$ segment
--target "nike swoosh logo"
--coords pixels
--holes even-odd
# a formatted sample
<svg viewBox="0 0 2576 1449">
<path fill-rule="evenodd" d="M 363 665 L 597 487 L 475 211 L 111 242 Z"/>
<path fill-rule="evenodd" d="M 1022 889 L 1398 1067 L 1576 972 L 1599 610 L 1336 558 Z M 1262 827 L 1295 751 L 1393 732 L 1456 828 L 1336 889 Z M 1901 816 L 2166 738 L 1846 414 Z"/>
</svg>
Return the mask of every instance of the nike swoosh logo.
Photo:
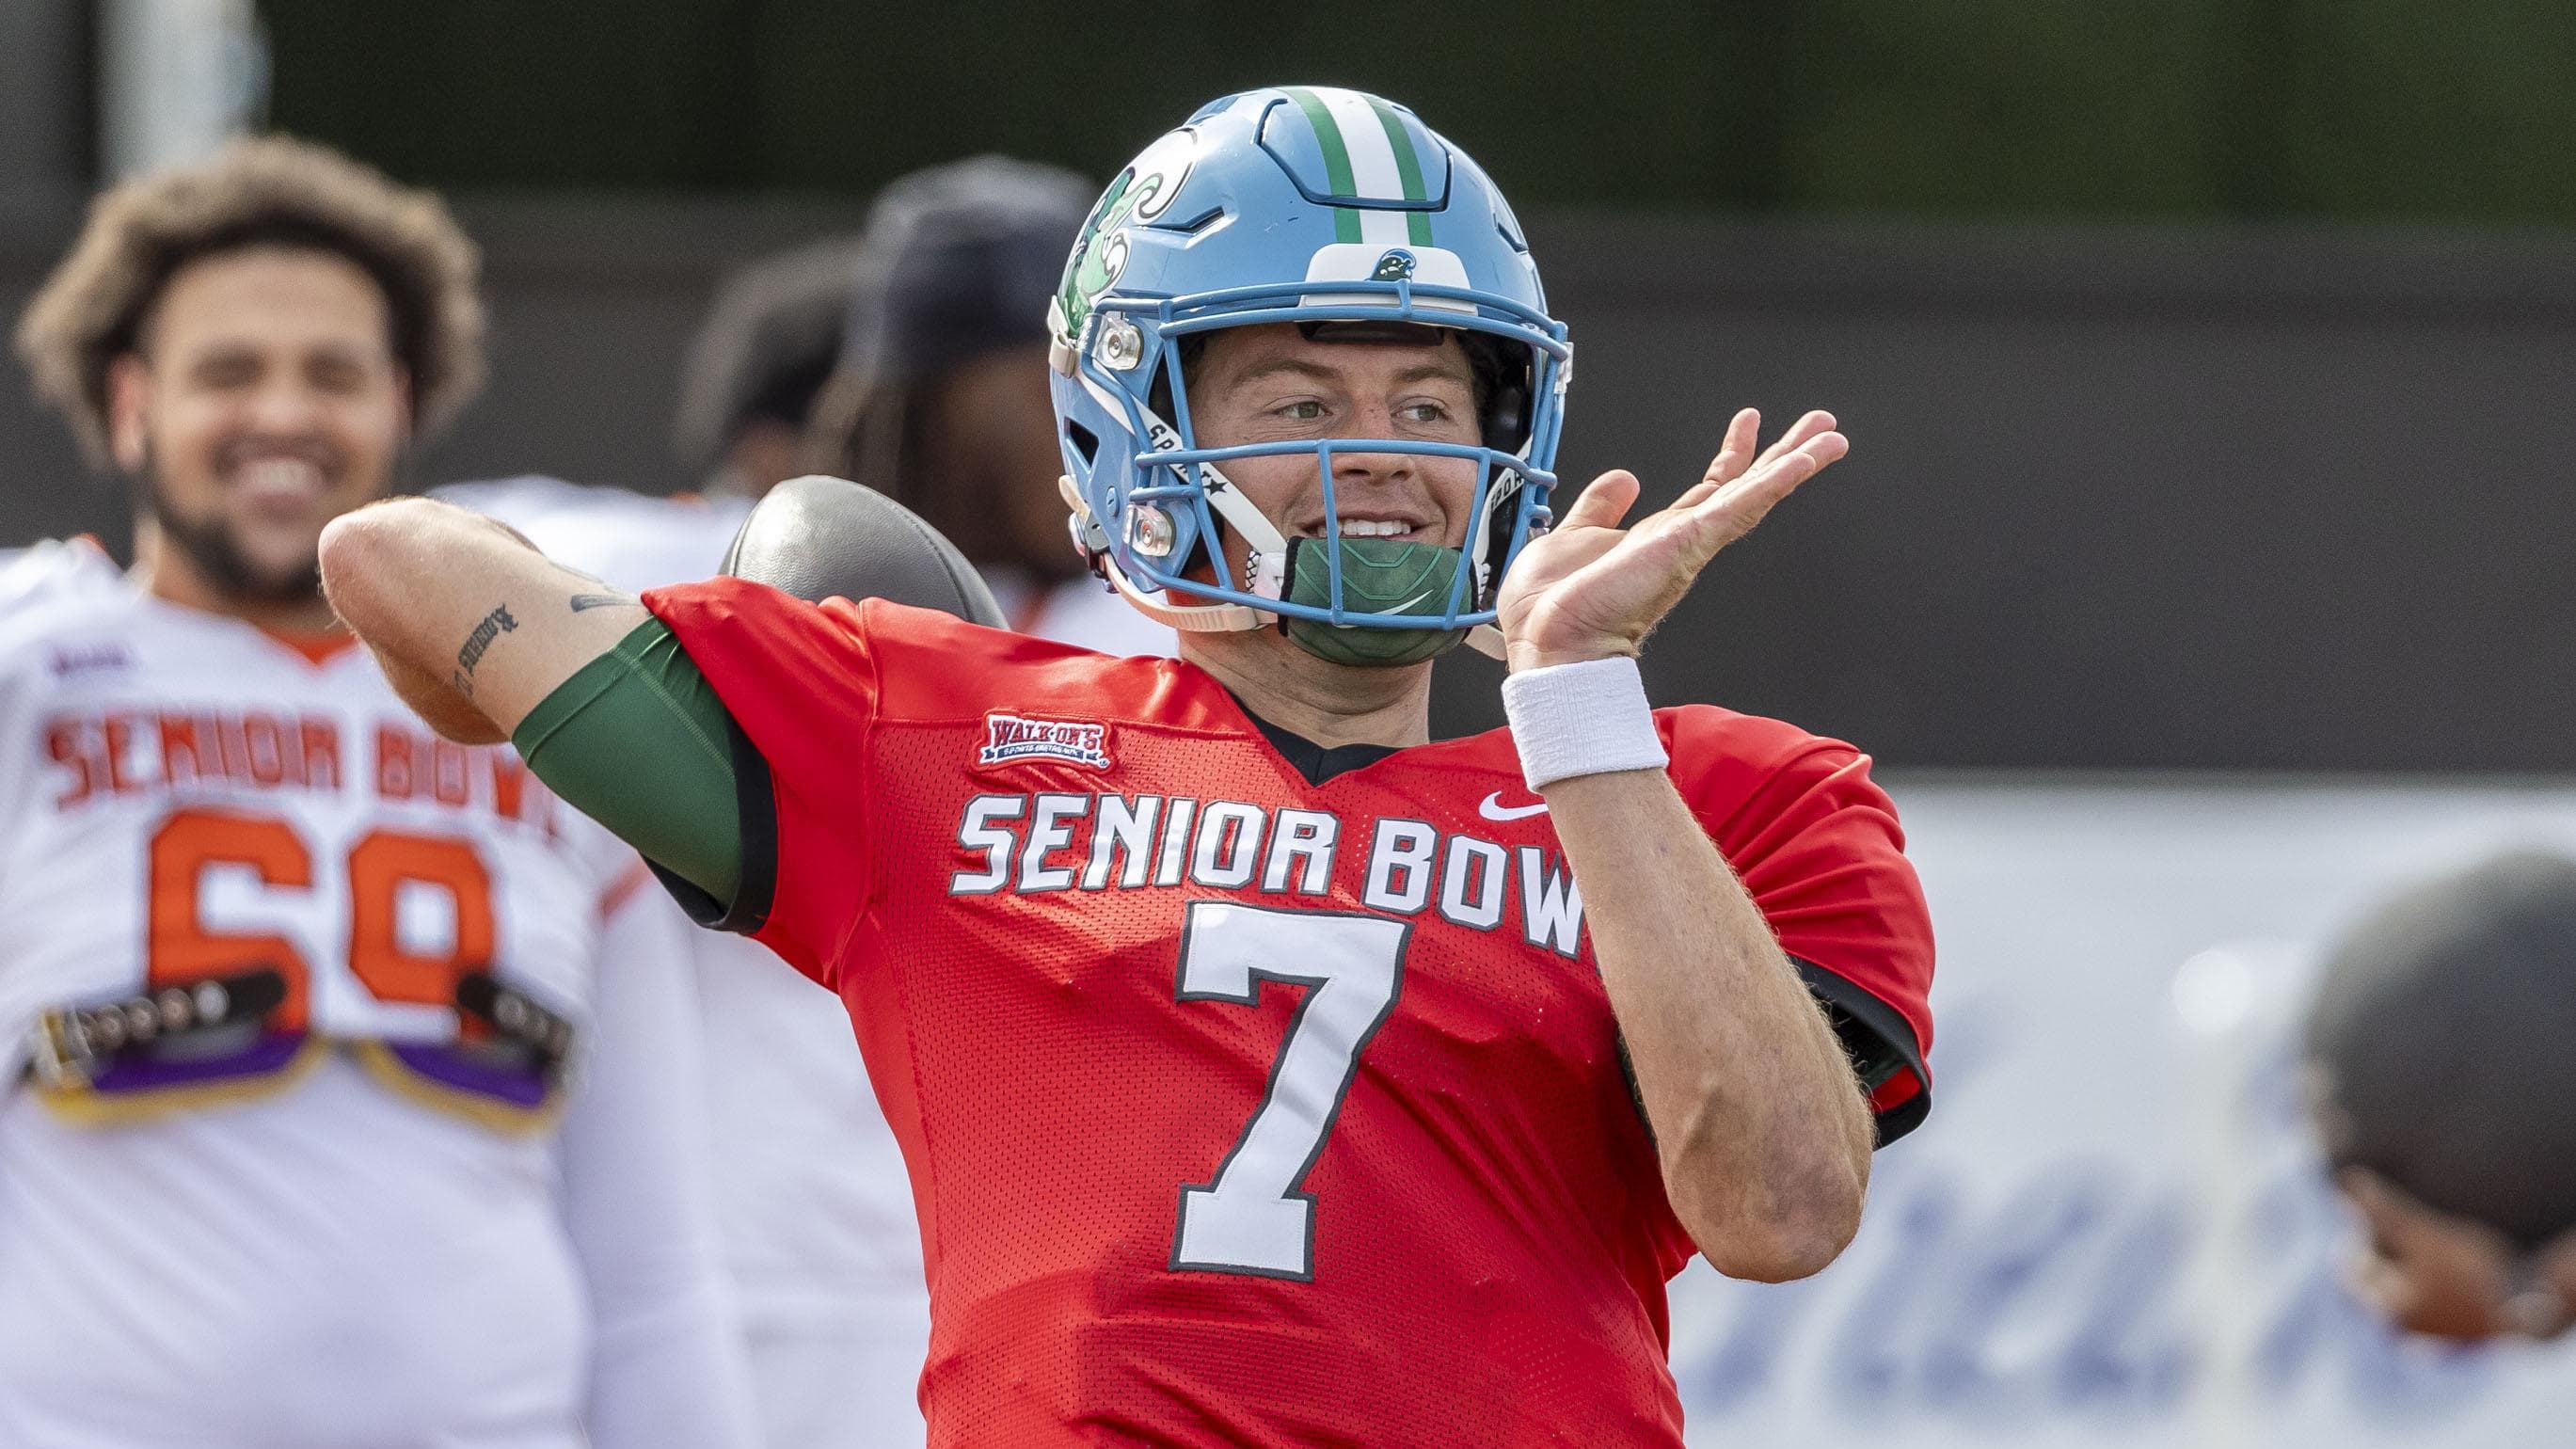
<svg viewBox="0 0 2576 1449">
<path fill-rule="evenodd" d="M 1499 790 L 1480 801 L 1479 812 L 1484 818 L 1496 821 L 1511 821 L 1546 813 L 1548 806 L 1544 801 L 1525 806 L 1507 807 L 1500 804 Z"/>
<path fill-rule="evenodd" d="M 1372 612 L 1382 616 L 1392 616 L 1401 615 L 1415 606 L 1432 597 L 1436 590 L 1428 590 L 1411 598 Z M 1336 626 L 1346 628 L 1355 626 Z"/>
</svg>

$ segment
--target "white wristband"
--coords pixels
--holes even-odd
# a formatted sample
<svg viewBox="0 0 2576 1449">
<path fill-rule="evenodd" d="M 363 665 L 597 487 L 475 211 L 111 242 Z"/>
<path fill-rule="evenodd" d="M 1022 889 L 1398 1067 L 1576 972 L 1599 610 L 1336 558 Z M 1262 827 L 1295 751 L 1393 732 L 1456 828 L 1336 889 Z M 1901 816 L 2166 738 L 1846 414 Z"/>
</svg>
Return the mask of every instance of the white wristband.
<svg viewBox="0 0 2576 1449">
<path fill-rule="evenodd" d="M 1507 676 L 1502 689 L 1505 710 L 1527 784 L 1534 794 L 1555 781 L 1581 775 L 1664 767 L 1669 758 L 1660 740 L 1635 659 L 1626 655 L 1518 671 Z"/>
</svg>

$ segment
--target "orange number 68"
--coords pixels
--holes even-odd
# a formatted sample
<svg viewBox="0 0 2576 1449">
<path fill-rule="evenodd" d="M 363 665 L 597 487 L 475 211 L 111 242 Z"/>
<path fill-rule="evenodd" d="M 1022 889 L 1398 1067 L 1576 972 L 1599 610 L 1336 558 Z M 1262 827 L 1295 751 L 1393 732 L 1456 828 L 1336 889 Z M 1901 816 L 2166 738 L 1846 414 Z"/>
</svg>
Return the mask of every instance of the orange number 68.
<svg viewBox="0 0 2576 1449">
<path fill-rule="evenodd" d="M 464 974 L 489 968 L 496 935 L 489 872 L 469 842 L 379 827 L 357 840 L 344 862 L 351 893 L 346 956 L 354 976 L 380 1001 L 455 1006 L 456 981 Z M 215 865 L 249 868 L 265 886 L 282 890 L 313 887 L 312 853 L 289 824 L 277 818 L 202 808 L 175 811 L 150 839 L 147 975 L 150 990 L 265 967 L 278 970 L 287 995 L 271 1017 L 272 1029 L 291 1032 L 308 1027 L 310 965 L 292 942 L 279 934 L 210 932 L 201 919 L 199 902 L 204 872 Z M 454 933 L 446 952 L 423 952 L 406 945 L 398 926 L 405 885 L 429 887 L 446 893 L 453 902 Z"/>
</svg>

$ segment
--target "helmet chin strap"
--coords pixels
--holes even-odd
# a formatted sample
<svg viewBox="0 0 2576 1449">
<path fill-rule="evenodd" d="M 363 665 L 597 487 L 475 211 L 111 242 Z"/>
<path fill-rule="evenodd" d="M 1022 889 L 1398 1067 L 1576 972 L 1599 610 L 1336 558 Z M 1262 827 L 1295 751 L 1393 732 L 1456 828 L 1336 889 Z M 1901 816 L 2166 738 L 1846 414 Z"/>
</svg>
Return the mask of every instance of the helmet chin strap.
<svg viewBox="0 0 2576 1449">
<path fill-rule="evenodd" d="M 1486 561 L 1489 550 L 1492 520 L 1499 509 L 1508 505 L 1526 483 L 1526 476 L 1514 471 L 1508 488 L 1498 490 L 1496 498 L 1489 498 L 1472 526 L 1466 556 L 1474 570 L 1475 581 L 1480 593 L 1499 586 L 1491 576 L 1492 566 Z M 1466 646 L 1498 662 L 1506 659 L 1505 638 L 1494 624 L 1482 624 L 1471 627 L 1465 640 Z M 1525 456 L 1527 446 L 1525 442 L 1522 451 Z"/>
<path fill-rule="evenodd" d="M 1167 603 L 1137 587 L 1119 566 L 1109 548 L 1105 529 L 1093 516 L 1069 476 L 1059 476 L 1059 493 L 1072 511 L 1078 543 L 1096 560 L 1109 584 L 1136 609 L 1157 622 L 1184 632 L 1243 632 L 1264 628 L 1272 621 L 1262 613 L 1248 606 L 1228 604 L 1182 606 Z M 1239 498 L 1229 486 L 1227 492 Z"/>
</svg>

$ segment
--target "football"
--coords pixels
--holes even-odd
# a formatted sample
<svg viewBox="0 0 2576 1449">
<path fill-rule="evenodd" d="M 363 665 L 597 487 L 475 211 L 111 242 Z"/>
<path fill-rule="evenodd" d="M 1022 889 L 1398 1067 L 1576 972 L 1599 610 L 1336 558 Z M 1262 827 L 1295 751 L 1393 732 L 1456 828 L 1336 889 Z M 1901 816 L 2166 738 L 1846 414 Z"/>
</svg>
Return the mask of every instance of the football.
<svg viewBox="0 0 2576 1449">
<path fill-rule="evenodd" d="M 1003 628 L 1006 621 L 990 590 L 956 547 L 917 515 L 883 494 L 842 478 L 809 474 L 782 482 L 767 493 L 746 518 L 722 561 L 724 573 L 762 583 L 813 603 L 835 596 L 854 600 L 872 597 L 943 612 L 979 624 Z"/>
</svg>

